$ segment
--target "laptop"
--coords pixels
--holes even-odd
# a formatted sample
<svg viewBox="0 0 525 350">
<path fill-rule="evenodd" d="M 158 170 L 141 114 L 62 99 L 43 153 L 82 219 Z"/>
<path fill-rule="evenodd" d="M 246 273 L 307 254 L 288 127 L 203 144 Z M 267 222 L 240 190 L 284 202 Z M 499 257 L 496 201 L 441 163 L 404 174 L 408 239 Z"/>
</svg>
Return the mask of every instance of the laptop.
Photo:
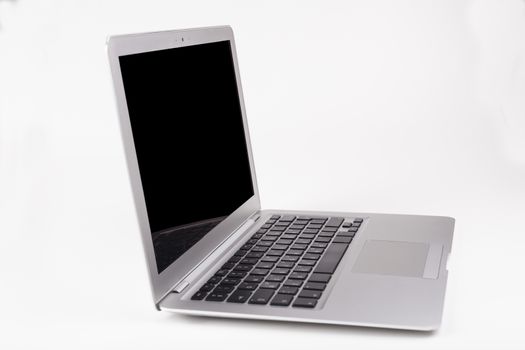
<svg viewBox="0 0 525 350">
<path fill-rule="evenodd" d="M 107 40 L 108 51 L 130 180 L 155 305 L 158 310 L 196 315 L 394 328 L 429 331 L 438 328 L 441 322 L 447 278 L 447 260 L 450 253 L 455 220 L 449 217 L 340 212 L 274 210 L 261 208 L 233 33 L 229 26 L 112 36 Z"/>
</svg>

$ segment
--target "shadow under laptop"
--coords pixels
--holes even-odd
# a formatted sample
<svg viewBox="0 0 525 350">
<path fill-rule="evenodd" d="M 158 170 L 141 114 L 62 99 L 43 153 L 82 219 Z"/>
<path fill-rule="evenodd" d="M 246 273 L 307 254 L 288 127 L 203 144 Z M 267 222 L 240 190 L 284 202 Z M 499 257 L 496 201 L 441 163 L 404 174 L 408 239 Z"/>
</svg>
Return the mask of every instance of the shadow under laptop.
<svg viewBox="0 0 525 350">
<path fill-rule="evenodd" d="M 244 319 L 240 319 L 221 317 L 208 317 L 178 314 L 172 314 L 168 317 L 172 320 L 180 320 L 200 326 L 205 326 L 209 324 L 215 328 L 218 322 L 231 324 L 237 330 L 241 327 L 247 327 L 260 329 L 261 328 L 282 330 L 284 325 L 288 331 L 296 331 L 302 334 L 306 331 L 311 332 L 334 333 L 355 335 L 359 334 L 364 335 L 380 335 L 398 337 L 423 338 L 430 337 L 440 331 L 421 331 L 381 328 L 338 325 L 297 322 L 270 320 Z"/>
</svg>

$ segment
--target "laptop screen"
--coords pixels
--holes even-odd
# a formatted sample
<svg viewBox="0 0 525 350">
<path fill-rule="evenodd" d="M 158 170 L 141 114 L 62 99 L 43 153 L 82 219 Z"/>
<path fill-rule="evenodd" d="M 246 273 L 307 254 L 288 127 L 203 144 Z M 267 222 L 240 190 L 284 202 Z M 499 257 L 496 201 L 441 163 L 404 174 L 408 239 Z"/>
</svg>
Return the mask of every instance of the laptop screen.
<svg viewBox="0 0 525 350">
<path fill-rule="evenodd" d="M 122 56 L 119 58 L 125 93 L 153 242 L 158 274 L 164 270 L 207 234 L 212 229 L 254 195 L 253 186 L 230 41 L 217 42 Z"/>
</svg>

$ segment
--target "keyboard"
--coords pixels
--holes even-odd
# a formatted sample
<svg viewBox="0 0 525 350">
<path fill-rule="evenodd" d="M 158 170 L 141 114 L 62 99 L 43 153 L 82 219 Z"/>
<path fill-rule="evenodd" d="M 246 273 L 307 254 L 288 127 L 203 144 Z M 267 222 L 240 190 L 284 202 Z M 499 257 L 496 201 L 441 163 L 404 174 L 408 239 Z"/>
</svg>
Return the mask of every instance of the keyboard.
<svg viewBox="0 0 525 350">
<path fill-rule="evenodd" d="M 191 300 L 200 300 L 215 302 L 242 303 L 288 307 L 314 308 L 344 255 L 363 222 L 363 218 L 320 217 L 273 215 L 258 230 L 217 272 L 192 295 Z"/>
</svg>

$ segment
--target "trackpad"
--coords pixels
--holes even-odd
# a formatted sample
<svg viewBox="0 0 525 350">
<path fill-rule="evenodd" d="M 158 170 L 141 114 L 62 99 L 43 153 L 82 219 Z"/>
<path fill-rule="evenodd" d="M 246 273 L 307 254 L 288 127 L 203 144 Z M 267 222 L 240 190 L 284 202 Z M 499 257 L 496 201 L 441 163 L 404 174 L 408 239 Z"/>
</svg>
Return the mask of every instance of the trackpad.
<svg viewBox="0 0 525 350">
<path fill-rule="evenodd" d="M 353 272 L 411 277 L 431 278 L 436 279 L 438 275 L 442 249 L 442 245 L 421 243 L 417 242 L 409 242 L 374 240 L 367 240 L 356 262 L 353 267 Z"/>
</svg>

